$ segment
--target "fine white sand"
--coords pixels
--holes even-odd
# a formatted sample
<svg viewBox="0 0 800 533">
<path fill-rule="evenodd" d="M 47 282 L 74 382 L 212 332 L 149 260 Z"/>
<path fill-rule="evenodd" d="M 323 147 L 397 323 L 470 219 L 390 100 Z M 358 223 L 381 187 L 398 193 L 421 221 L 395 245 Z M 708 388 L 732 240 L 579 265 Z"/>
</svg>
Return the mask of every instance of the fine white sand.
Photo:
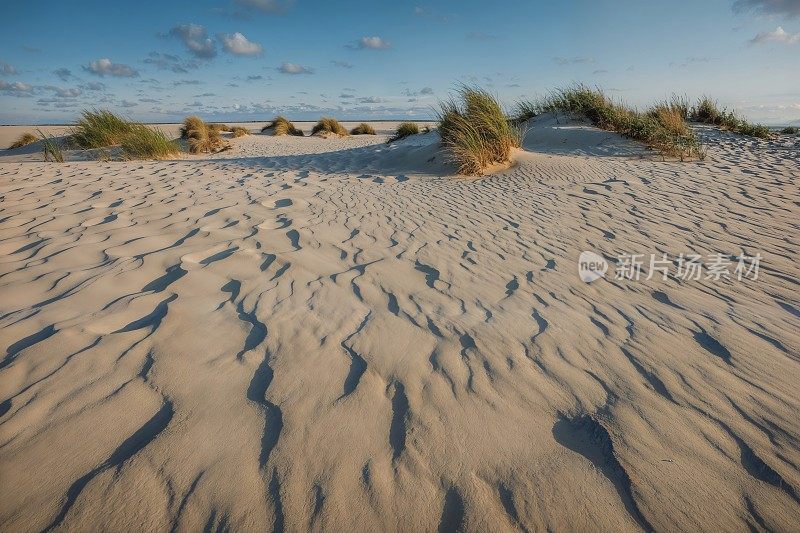
<svg viewBox="0 0 800 533">
<path fill-rule="evenodd" d="M 632 142 L 580 124 L 545 118 L 531 124 L 524 148 L 510 169 L 481 179 L 454 177 L 433 132 L 387 146 L 386 135 L 331 139 L 260 136 L 235 139 L 232 152 L 167 161 L 41 163 L 40 146 L 0 154 L 0 530 L 154 531 L 181 530 L 479 531 L 796 530 L 800 527 L 800 269 L 798 265 L 798 145 L 788 141 L 761 141 L 699 128 L 709 154 L 705 162 L 663 162 Z M 578 279 L 577 256 L 586 249 L 614 260 L 621 253 L 762 255 L 758 280 L 617 280 L 612 273 L 589 285 Z"/>
</svg>

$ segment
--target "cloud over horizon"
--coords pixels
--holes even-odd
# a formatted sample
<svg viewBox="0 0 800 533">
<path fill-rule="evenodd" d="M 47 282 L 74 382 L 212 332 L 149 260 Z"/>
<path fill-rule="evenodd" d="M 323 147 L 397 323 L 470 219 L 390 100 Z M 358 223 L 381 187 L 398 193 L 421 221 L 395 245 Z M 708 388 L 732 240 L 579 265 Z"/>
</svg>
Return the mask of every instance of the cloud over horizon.
<svg viewBox="0 0 800 533">
<path fill-rule="evenodd" d="M 312 68 L 288 62 L 284 62 L 276 69 L 281 73 L 291 75 L 308 74 L 312 74 L 315 72 Z"/>
<path fill-rule="evenodd" d="M 103 77 L 107 75 L 114 77 L 135 77 L 139 76 L 138 71 L 129 66 L 124 64 L 114 63 L 108 58 L 102 58 L 91 62 L 87 65 L 84 65 L 82 68 L 89 73 Z"/>
<path fill-rule="evenodd" d="M 365 36 L 346 46 L 349 48 L 354 49 L 364 49 L 383 50 L 391 48 L 391 44 L 378 36 Z"/>
</svg>

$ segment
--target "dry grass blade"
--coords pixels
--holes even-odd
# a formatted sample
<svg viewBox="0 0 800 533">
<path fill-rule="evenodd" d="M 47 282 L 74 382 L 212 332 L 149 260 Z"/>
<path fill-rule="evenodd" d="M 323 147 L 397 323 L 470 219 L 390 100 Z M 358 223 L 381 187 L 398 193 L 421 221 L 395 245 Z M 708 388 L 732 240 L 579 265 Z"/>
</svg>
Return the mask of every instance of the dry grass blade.
<svg viewBox="0 0 800 533">
<path fill-rule="evenodd" d="M 30 132 L 25 132 L 18 137 L 8 148 L 9 150 L 23 147 L 38 141 L 40 139 Z"/>
<path fill-rule="evenodd" d="M 37 130 L 42 139 L 43 145 L 43 153 L 45 161 L 48 161 L 52 160 L 53 162 L 64 163 L 64 158 L 60 142 L 54 138 L 46 136 L 41 130 Z"/>
<path fill-rule="evenodd" d="M 180 153 L 180 149 L 177 143 L 169 138 L 164 132 L 159 129 L 154 129 L 142 124 L 136 124 L 128 134 L 122 139 L 121 146 L 124 154 L 127 159 L 163 159 L 176 156 Z"/>
</svg>

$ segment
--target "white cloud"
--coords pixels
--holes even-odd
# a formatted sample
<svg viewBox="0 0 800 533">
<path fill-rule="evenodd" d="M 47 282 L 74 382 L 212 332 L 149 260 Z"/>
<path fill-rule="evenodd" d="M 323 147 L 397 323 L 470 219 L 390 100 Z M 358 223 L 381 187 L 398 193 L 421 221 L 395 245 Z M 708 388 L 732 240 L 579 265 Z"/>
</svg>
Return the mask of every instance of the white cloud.
<svg viewBox="0 0 800 533">
<path fill-rule="evenodd" d="M 60 68 L 52 72 L 57 76 L 57 77 L 63 81 L 67 81 L 71 76 L 71 72 L 69 69 L 65 68 Z"/>
<path fill-rule="evenodd" d="M 769 32 L 761 32 L 748 42 L 752 45 L 773 42 L 781 43 L 789 45 L 800 43 L 800 33 L 791 33 L 787 32 L 780 26 L 773 31 Z"/>
<path fill-rule="evenodd" d="M 139 75 L 137 71 L 128 65 L 113 63 L 109 58 L 102 58 L 91 62 L 88 66 L 83 66 L 83 69 L 90 73 L 101 76 L 109 75 L 115 77 L 135 77 Z"/>
<path fill-rule="evenodd" d="M 277 70 L 284 74 L 296 75 L 301 74 L 313 74 L 314 71 L 311 68 L 288 62 L 284 62 Z"/>
<path fill-rule="evenodd" d="M 237 32 L 232 34 L 221 34 L 218 36 L 225 51 L 235 55 L 251 56 L 260 55 L 263 51 L 263 47 L 259 44 L 248 40 L 242 33 Z"/>
<path fill-rule="evenodd" d="M 212 39 L 208 37 L 206 30 L 203 26 L 191 23 L 175 26 L 169 30 L 169 35 L 180 39 L 185 45 L 191 54 L 199 58 L 208 59 L 213 58 L 216 54 L 216 48 Z"/>
<path fill-rule="evenodd" d="M 380 37 L 376 36 L 364 36 L 356 41 L 347 47 L 358 49 L 373 49 L 377 50 L 382 49 L 387 49 L 391 47 L 391 44 Z"/>
<path fill-rule="evenodd" d="M 34 87 L 28 84 L 21 82 L 16 82 L 10 83 L 0 79 L 0 92 L 13 96 L 29 96 L 33 93 Z"/>
<path fill-rule="evenodd" d="M 245 7 L 251 7 L 267 13 L 281 13 L 292 3 L 291 0 L 287 2 L 281 2 L 277 0 L 235 0 L 235 3 Z"/>
</svg>

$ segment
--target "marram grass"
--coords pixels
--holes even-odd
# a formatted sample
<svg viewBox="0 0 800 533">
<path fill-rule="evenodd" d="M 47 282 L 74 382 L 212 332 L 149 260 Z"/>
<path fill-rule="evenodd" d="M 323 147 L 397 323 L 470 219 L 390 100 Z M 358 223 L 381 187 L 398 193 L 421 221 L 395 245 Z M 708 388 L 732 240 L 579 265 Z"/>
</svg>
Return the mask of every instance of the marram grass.
<svg viewBox="0 0 800 533">
<path fill-rule="evenodd" d="M 263 133 L 268 133 L 270 129 L 274 136 L 290 135 L 291 136 L 304 136 L 303 132 L 294 126 L 289 120 L 282 116 L 278 116 L 272 121 L 263 127 L 261 131 Z"/>
<path fill-rule="evenodd" d="M 402 139 L 411 135 L 417 134 L 420 132 L 418 124 L 411 122 L 404 122 L 399 124 L 396 130 L 394 135 L 388 139 L 387 143 L 389 143 Z"/>
<path fill-rule="evenodd" d="M 480 174 L 488 167 L 509 162 L 512 149 L 521 146 L 522 133 L 506 116 L 496 98 L 488 92 L 477 87 L 464 85 L 460 88 L 455 96 L 440 104 L 438 112 L 438 127 L 443 144 L 450 154 L 451 160 L 457 165 L 459 174 Z"/>
<path fill-rule="evenodd" d="M 319 120 L 316 125 L 312 129 L 312 135 L 327 135 L 329 134 L 343 136 L 348 136 L 348 131 L 334 118 L 325 117 Z"/>
<path fill-rule="evenodd" d="M 350 132 L 351 135 L 376 135 L 374 128 L 370 125 L 366 123 L 362 123 L 357 126 L 353 128 Z"/>
</svg>

